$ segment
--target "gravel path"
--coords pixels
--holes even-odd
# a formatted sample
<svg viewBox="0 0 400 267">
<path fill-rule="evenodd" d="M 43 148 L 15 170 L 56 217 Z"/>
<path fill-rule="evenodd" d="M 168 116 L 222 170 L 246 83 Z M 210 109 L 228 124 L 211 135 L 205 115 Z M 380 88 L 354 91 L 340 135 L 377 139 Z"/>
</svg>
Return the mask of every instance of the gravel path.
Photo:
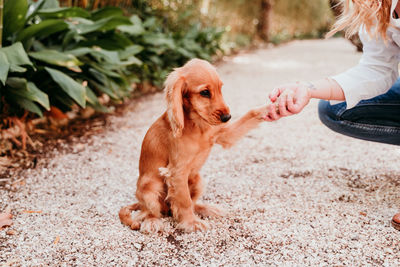
<svg viewBox="0 0 400 267">
<path fill-rule="evenodd" d="M 166 109 L 162 94 L 156 94 L 139 100 L 125 115 L 112 117 L 109 129 L 85 142 L 77 140 L 72 153 L 55 152 L 47 167 L 25 171 L 20 178 L 26 179 L 26 184 L 14 192 L 0 191 L 0 210 L 10 207 L 14 214 L 14 235 L 6 235 L 4 230 L 0 232 L 0 263 L 16 266 L 120 266 L 149 265 L 175 266 L 200 265 L 299 265 L 373 265 L 398 266 L 400 261 L 400 232 L 396 232 L 389 224 L 391 218 L 400 208 L 400 148 L 393 146 L 361 141 L 336 134 L 321 124 L 317 116 L 317 101 L 313 101 L 301 114 L 263 125 L 252 132 L 231 150 L 215 147 L 201 172 L 207 184 L 203 200 L 221 206 L 228 212 L 222 219 L 208 219 L 212 228 L 207 231 L 186 234 L 175 231 L 171 218 L 165 219 L 166 232 L 158 235 L 145 235 L 122 226 L 117 215 L 119 208 L 134 201 L 141 141 L 149 126 Z M 219 64 L 218 69 L 224 83 L 224 95 L 235 119 L 252 107 L 265 103 L 266 93 L 277 85 L 289 81 L 312 79 L 337 73 L 355 64 L 360 56 L 349 43 L 340 38 L 326 41 L 298 41 L 270 49 L 261 49 L 229 58 Z M 28 214 L 24 210 L 41 212 Z"/>
</svg>

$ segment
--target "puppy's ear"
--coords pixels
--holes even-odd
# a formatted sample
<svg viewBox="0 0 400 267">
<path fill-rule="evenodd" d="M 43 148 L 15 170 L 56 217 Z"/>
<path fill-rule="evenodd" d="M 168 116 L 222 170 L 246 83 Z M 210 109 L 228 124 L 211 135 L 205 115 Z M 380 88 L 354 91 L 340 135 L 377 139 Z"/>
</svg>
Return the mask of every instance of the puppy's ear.
<svg viewBox="0 0 400 267">
<path fill-rule="evenodd" d="M 179 73 L 179 69 L 175 69 L 172 73 L 169 74 L 165 82 L 166 98 L 168 107 L 167 108 L 168 119 L 169 119 L 173 134 L 174 138 L 178 138 L 182 135 L 182 131 L 184 127 L 184 123 L 183 102 L 182 97 L 185 86 L 185 81 L 184 77 L 181 77 Z"/>
</svg>

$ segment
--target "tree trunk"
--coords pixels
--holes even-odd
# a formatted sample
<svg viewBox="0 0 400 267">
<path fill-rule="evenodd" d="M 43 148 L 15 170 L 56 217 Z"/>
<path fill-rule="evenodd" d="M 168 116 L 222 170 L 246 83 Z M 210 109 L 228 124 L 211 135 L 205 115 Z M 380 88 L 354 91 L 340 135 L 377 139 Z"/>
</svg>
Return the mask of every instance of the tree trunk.
<svg viewBox="0 0 400 267">
<path fill-rule="evenodd" d="M 257 26 L 257 34 L 263 41 L 268 42 L 269 38 L 269 27 L 270 13 L 272 8 L 271 1 L 272 0 L 261 0 L 261 8 L 260 13 L 259 22 Z"/>
<path fill-rule="evenodd" d="M 0 48 L 2 47 L 3 27 L 3 11 L 4 1 L 2 0 L 0 0 Z"/>
<path fill-rule="evenodd" d="M 210 2 L 210 0 L 202 0 L 201 8 L 200 11 L 202 15 L 207 15 L 209 10 Z"/>
</svg>

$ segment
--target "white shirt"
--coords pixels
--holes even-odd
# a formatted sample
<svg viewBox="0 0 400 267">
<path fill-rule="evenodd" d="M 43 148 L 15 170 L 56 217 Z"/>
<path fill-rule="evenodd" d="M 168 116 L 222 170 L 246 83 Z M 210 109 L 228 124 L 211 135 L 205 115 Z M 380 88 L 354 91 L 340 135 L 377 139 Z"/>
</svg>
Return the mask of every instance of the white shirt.
<svg viewBox="0 0 400 267">
<path fill-rule="evenodd" d="M 387 35 L 388 39 L 385 43 L 380 37 L 377 39 L 371 39 L 365 29 L 362 28 L 359 33 L 360 38 L 363 44 L 363 54 L 358 65 L 338 75 L 332 77 L 343 89 L 348 109 L 353 107 L 358 104 L 361 100 L 369 99 L 387 92 L 399 77 L 398 66 L 400 60 L 400 20 L 392 17 L 393 12 L 399 0 L 392 0 L 390 23 L 399 28 L 389 27 L 387 31 Z"/>
</svg>

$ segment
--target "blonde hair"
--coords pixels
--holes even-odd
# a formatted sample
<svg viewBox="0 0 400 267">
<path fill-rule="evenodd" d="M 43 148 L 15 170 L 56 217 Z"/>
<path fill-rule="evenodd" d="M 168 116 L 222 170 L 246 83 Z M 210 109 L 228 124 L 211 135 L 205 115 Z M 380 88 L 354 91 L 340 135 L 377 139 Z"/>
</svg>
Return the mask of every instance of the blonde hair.
<svg viewBox="0 0 400 267">
<path fill-rule="evenodd" d="M 333 26 L 333 29 L 327 33 L 326 37 L 329 38 L 339 31 L 344 30 L 346 38 L 353 36 L 359 31 L 360 27 L 364 26 L 371 38 L 376 38 L 380 35 L 385 41 L 387 38 L 387 30 L 390 25 L 391 8 L 392 0 L 341 0 L 343 11 L 341 15 Z"/>
</svg>

